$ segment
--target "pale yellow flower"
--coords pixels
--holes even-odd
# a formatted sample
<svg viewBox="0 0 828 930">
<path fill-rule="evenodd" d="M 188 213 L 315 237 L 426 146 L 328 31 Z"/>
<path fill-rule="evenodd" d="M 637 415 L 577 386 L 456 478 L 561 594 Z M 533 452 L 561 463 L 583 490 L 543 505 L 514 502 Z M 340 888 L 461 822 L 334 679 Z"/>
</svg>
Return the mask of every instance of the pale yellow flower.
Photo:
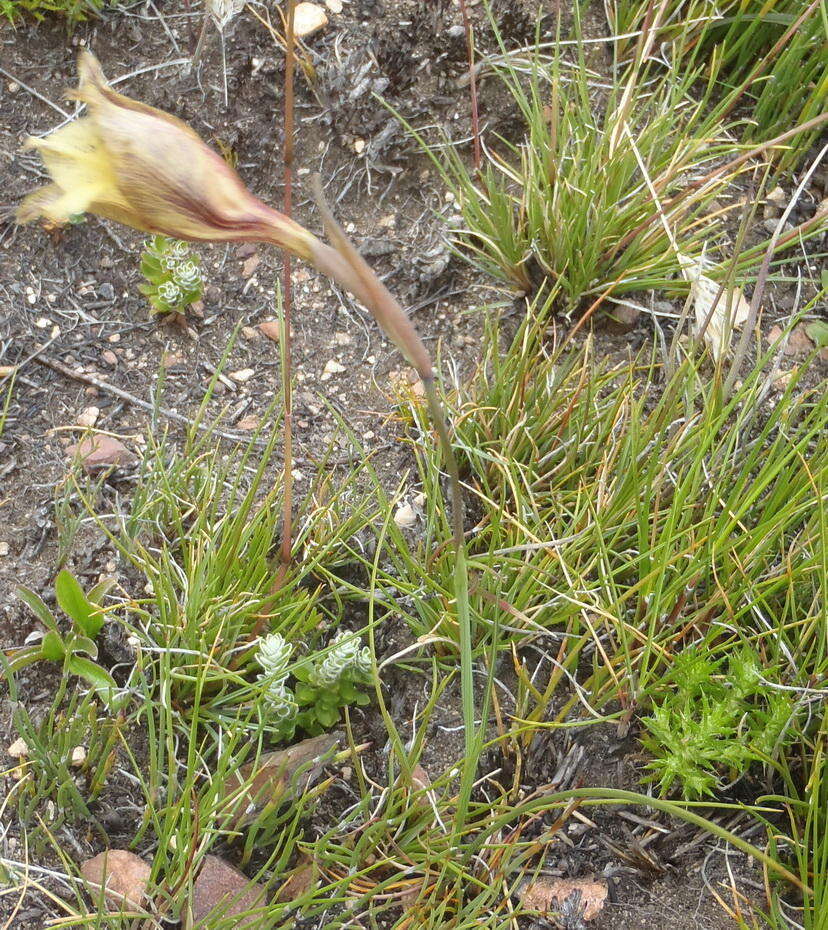
<svg viewBox="0 0 828 930">
<path fill-rule="evenodd" d="M 321 201 L 325 224 L 335 248 L 322 242 L 308 230 L 250 194 L 234 170 L 187 125 L 171 115 L 117 93 L 107 83 L 97 59 L 86 50 L 79 56 L 79 88 L 69 95 L 87 104 L 89 114 L 43 138 L 31 138 L 26 145 L 39 151 L 53 182 L 26 197 L 17 211 L 18 221 L 26 223 L 41 217 L 59 225 L 86 211 L 146 232 L 185 240 L 268 241 L 306 260 L 339 283 L 363 302 L 425 380 L 432 377 L 430 358 L 406 314 L 351 245 Z"/>
<path fill-rule="evenodd" d="M 87 104 L 89 114 L 44 138 L 30 139 L 27 146 L 39 150 L 53 183 L 29 195 L 19 207 L 18 219 L 24 223 L 42 216 L 54 223 L 64 223 L 74 214 L 90 212 L 146 232 L 191 240 L 237 240 L 260 239 L 274 242 L 305 258 L 311 258 L 313 234 L 255 198 L 223 158 L 204 144 L 193 130 L 177 118 L 115 92 L 107 83 L 95 57 L 85 50 L 79 60 L 80 85 L 71 95 Z"/>
</svg>

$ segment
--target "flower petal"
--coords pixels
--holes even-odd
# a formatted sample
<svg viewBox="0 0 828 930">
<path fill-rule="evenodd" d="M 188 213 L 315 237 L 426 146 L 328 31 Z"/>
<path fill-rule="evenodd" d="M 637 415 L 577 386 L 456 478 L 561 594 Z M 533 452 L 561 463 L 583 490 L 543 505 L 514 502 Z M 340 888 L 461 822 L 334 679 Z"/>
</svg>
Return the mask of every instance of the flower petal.
<svg viewBox="0 0 828 930">
<path fill-rule="evenodd" d="M 76 96 L 87 103 L 98 137 L 103 141 L 119 187 L 127 200 L 134 218 L 131 226 L 184 239 L 234 240 L 255 238 L 280 239 L 280 244 L 305 257 L 310 257 L 310 242 L 314 237 L 297 224 L 266 206 L 249 192 L 235 172 L 222 157 L 208 147 L 190 127 L 172 115 L 121 95 L 110 88 L 96 59 L 85 51 L 79 61 L 80 83 Z"/>
<path fill-rule="evenodd" d="M 18 217 L 23 223 L 42 216 L 54 222 L 66 222 L 71 215 L 91 210 L 93 204 L 110 202 L 124 210 L 126 204 L 117 187 L 110 161 L 93 124 L 88 120 L 81 120 L 70 124 L 45 138 L 30 138 L 25 147 L 39 151 L 54 183 L 26 197 L 18 212 Z"/>
</svg>

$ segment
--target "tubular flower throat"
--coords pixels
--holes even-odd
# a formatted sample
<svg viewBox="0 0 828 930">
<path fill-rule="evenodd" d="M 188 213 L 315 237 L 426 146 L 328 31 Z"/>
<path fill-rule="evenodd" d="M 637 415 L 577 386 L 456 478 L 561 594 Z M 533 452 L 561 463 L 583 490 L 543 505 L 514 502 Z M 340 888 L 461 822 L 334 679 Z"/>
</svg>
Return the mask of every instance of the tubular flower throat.
<svg viewBox="0 0 828 930">
<path fill-rule="evenodd" d="M 88 115 L 43 138 L 30 138 L 26 146 L 39 150 L 53 182 L 25 197 L 16 216 L 24 224 L 40 217 L 61 225 L 75 215 L 87 211 L 142 231 L 184 240 L 243 241 L 267 241 L 304 259 L 356 296 L 369 310 L 425 381 L 432 378 L 430 358 L 407 315 L 346 239 L 318 195 L 326 227 L 335 247 L 325 244 L 298 223 L 260 201 L 247 190 L 235 171 L 182 121 L 162 111 L 119 94 L 108 85 L 96 57 L 84 50 L 79 59 L 79 88 L 68 95 L 88 104 Z"/>
</svg>

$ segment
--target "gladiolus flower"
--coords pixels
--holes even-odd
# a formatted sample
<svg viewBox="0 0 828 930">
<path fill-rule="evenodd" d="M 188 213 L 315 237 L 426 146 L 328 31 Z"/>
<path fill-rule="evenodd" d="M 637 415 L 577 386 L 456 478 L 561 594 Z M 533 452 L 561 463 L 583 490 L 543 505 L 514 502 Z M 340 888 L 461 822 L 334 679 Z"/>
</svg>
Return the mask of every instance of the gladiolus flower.
<svg viewBox="0 0 828 930">
<path fill-rule="evenodd" d="M 97 59 L 85 50 L 79 58 L 80 85 L 69 95 L 86 103 L 90 114 L 44 138 L 30 139 L 26 146 L 39 150 L 54 182 L 25 198 L 17 214 L 22 223 L 42 216 L 55 223 L 65 223 L 72 214 L 90 212 L 146 232 L 191 240 L 235 240 L 266 239 L 306 259 L 311 259 L 313 235 L 298 224 L 269 207 L 249 193 L 234 170 L 218 154 L 207 147 L 192 129 L 175 117 L 117 93 L 108 86 Z"/>
<path fill-rule="evenodd" d="M 59 225 L 78 213 L 89 212 L 146 232 L 187 240 L 270 242 L 310 262 L 361 300 L 425 380 L 432 377 L 429 357 L 406 314 L 349 243 L 342 247 L 344 238 L 331 218 L 326 217 L 328 232 L 337 237 L 333 249 L 296 222 L 257 199 L 246 188 L 235 171 L 186 124 L 171 115 L 117 93 L 107 83 L 97 59 L 86 50 L 79 57 L 80 86 L 69 95 L 88 104 L 88 115 L 44 138 L 30 139 L 26 146 L 39 150 L 53 182 L 26 197 L 17 211 L 18 220 L 26 223 L 41 217 Z"/>
</svg>

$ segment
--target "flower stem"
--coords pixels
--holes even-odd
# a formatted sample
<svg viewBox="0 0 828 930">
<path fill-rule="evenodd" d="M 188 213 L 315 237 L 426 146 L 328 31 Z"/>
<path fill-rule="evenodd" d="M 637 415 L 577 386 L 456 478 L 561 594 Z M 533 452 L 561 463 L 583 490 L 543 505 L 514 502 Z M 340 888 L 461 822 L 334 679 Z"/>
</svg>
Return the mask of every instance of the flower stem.
<svg viewBox="0 0 828 930">
<path fill-rule="evenodd" d="M 276 586 L 280 586 L 291 560 L 292 546 L 292 526 L 293 492 L 291 352 L 292 340 L 292 293 L 291 256 L 289 251 L 283 249 L 282 358 L 282 388 L 284 405 L 283 494 L 283 516 L 280 555 L 280 566 Z M 283 172 L 283 212 L 288 218 L 292 218 L 292 175 L 294 152 L 294 24 L 295 0 L 287 0 L 287 11 L 285 62 Z"/>
<path fill-rule="evenodd" d="M 459 632 L 462 713 L 464 723 L 465 761 L 453 831 L 453 844 L 460 844 L 482 744 L 481 733 L 476 732 L 473 681 L 472 626 L 469 605 L 469 590 L 465 543 L 462 488 L 459 471 L 443 409 L 437 394 L 431 358 L 410 320 L 400 305 L 377 277 L 345 235 L 326 203 L 318 174 L 312 178 L 315 198 L 333 249 L 319 242 L 312 244 L 312 261 L 316 266 L 347 286 L 369 309 L 380 326 L 394 342 L 418 374 L 423 384 L 431 418 L 437 433 L 441 453 L 448 472 L 451 492 L 451 521 L 455 560 L 453 577 Z"/>
<path fill-rule="evenodd" d="M 464 728 L 464 763 L 452 836 L 454 846 L 460 846 L 475 777 L 481 742 L 475 725 L 475 705 L 473 685 L 473 659 L 472 646 L 473 634 L 469 603 L 469 588 L 463 513 L 463 497 L 458 464 L 451 441 L 443 409 L 438 397 L 434 378 L 422 379 L 431 418 L 437 432 L 444 463 L 448 471 L 451 494 L 451 515 L 454 549 L 454 565 L 453 580 L 459 632 L 461 694 L 462 713 Z"/>
</svg>

